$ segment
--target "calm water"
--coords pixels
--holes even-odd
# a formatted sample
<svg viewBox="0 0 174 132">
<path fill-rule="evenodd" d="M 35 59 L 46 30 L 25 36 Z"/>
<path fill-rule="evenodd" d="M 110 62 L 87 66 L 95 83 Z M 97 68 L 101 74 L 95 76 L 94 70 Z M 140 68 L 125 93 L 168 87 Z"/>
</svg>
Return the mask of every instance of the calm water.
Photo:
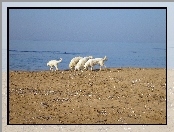
<svg viewBox="0 0 174 132">
<path fill-rule="evenodd" d="M 16 41 L 12 40 L 14 41 L 10 41 L 9 48 L 10 49 L 9 54 L 9 64 L 10 70 L 21 70 L 34 71 L 49 70 L 46 64 L 49 60 L 63 58 L 63 61 L 58 66 L 60 70 L 64 70 L 69 68 L 68 66 L 71 59 L 76 56 L 82 56 L 82 57 L 91 55 L 94 57 L 102 57 L 102 59 L 105 55 L 108 57 L 108 61 L 104 62 L 107 67 L 141 67 L 148 68 L 152 67 L 161 68 L 166 68 L 166 43 L 117 43 L 99 42 L 93 43 L 95 42 L 66 42 L 44 41 Z"/>
</svg>

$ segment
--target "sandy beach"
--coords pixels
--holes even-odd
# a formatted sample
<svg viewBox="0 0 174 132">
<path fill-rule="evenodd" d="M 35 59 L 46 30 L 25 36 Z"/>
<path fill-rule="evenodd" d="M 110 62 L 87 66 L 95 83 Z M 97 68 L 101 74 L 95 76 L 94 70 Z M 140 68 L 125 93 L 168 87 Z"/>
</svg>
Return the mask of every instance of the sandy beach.
<svg viewBox="0 0 174 132">
<path fill-rule="evenodd" d="M 49 72 L 51 71 L 35 71 L 31 72 L 27 71 L 10 71 L 9 78 L 9 124 L 166 124 L 166 69 L 154 68 L 110 68 L 100 71 L 97 70 L 93 71 L 75 71 L 77 72 L 67 70 L 63 71 Z"/>
</svg>

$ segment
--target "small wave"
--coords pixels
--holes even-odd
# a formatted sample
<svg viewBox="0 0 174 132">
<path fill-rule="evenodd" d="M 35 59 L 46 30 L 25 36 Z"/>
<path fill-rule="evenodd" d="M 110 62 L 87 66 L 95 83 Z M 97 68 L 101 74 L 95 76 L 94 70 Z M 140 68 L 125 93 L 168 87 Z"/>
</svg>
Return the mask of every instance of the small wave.
<svg viewBox="0 0 174 132">
<path fill-rule="evenodd" d="M 72 53 L 64 52 L 59 54 L 67 54 L 74 55 L 81 54 L 79 53 Z"/>
<path fill-rule="evenodd" d="M 23 50 L 25 51 L 14 50 L 10 50 L 8 51 L 17 52 L 40 52 L 38 53 L 42 52 L 46 52 L 53 53 L 57 52 L 60 53 L 60 51 L 27 51 Z"/>
<path fill-rule="evenodd" d="M 17 52 L 17 50 L 8 50 L 11 51 Z"/>
<path fill-rule="evenodd" d="M 59 54 L 63 54 L 67 55 L 65 54 L 70 55 L 77 55 L 82 53 L 77 53 L 73 52 L 75 53 L 71 52 L 67 52 L 53 51 L 28 51 L 22 50 L 24 51 L 16 50 L 8 50 L 11 52 L 19 52 L 24 53 L 22 52 L 29 53 L 52 53 L 56 54 L 54 53 Z"/>
<path fill-rule="evenodd" d="M 167 49 L 159 48 L 152 48 L 155 50 L 165 50 Z"/>
</svg>

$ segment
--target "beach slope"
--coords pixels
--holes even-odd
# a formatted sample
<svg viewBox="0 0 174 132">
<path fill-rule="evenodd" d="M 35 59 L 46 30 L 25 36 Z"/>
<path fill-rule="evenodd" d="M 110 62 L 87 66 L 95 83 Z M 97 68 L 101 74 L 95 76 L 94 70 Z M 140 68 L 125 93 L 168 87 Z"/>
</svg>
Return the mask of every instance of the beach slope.
<svg viewBox="0 0 174 132">
<path fill-rule="evenodd" d="M 166 124 L 166 69 L 160 68 L 109 68 L 101 71 L 96 70 L 94 71 L 68 71 L 68 70 L 52 72 L 48 71 L 9 71 L 9 123 L 12 124 Z"/>
</svg>

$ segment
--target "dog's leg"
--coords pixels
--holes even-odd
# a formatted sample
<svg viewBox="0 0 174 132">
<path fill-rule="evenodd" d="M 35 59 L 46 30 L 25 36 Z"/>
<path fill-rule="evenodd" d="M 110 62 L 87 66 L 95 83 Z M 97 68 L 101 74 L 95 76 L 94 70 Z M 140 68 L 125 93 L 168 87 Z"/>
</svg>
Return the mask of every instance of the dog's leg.
<svg viewBox="0 0 174 132">
<path fill-rule="evenodd" d="M 55 66 L 56 70 L 55 71 L 57 70 L 58 72 L 58 68 L 56 64 Z"/>
</svg>

